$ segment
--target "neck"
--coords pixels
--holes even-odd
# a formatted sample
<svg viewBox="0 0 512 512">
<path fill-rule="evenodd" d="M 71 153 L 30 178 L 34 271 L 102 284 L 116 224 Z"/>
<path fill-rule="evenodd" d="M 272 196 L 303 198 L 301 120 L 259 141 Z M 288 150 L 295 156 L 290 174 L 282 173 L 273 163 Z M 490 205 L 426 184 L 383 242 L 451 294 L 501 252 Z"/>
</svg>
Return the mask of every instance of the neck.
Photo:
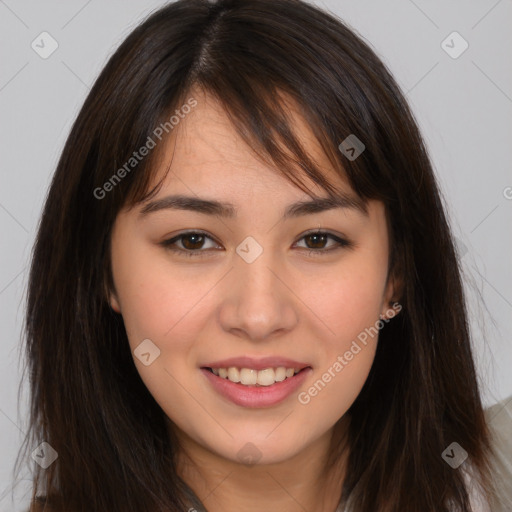
<svg viewBox="0 0 512 512">
<path fill-rule="evenodd" d="M 339 449 L 341 453 L 331 468 L 326 467 L 329 453 L 334 446 L 341 446 L 341 441 L 346 431 L 346 422 L 339 422 L 336 427 L 330 430 L 291 458 L 277 463 L 246 465 L 222 457 L 198 444 L 182 431 L 176 432 L 180 445 L 180 452 L 177 463 L 178 473 L 201 501 L 208 512 L 223 512 L 227 510 L 244 510 L 244 512 L 259 512 L 263 510 L 280 510 L 280 512 L 295 512 L 299 510 L 307 510 L 311 512 L 335 512 L 340 499 L 348 453 L 347 449 Z"/>
</svg>

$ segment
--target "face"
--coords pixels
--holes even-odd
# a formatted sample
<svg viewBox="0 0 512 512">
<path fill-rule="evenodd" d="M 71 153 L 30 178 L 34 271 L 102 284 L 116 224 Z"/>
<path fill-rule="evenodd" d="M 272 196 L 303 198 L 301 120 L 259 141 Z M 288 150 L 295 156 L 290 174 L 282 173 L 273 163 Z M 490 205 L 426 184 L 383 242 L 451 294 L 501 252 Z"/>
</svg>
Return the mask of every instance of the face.
<svg viewBox="0 0 512 512">
<path fill-rule="evenodd" d="M 122 315 L 134 360 L 140 376 L 175 428 L 208 451 L 231 461 L 270 463 L 287 461 L 328 433 L 356 399 L 368 375 L 375 353 L 377 337 L 374 333 L 380 314 L 388 314 L 394 286 L 387 278 L 389 245 L 384 205 L 370 200 L 365 213 L 348 200 L 312 213 L 296 205 L 313 199 L 254 156 L 231 126 L 221 107 L 211 97 L 195 95 L 199 103 L 166 141 L 167 163 L 173 162 L 159 192 L 147 202 L 119 213 L 112 234 L 112 268 L 115 288 L 111 296 L 111 307 Z M 296 113 L 296 131 L 307 149 L 348 199 L 356 197 L 346 181 L 334 174 L 304 122 Z M 306 181 L 314 199 L 324 198 L 328 195 L 311 181 Z M 169 196 L 189 197 L 180 201 Z M 157 179 L 166 173 L 164 165 Z"/>
</svg>

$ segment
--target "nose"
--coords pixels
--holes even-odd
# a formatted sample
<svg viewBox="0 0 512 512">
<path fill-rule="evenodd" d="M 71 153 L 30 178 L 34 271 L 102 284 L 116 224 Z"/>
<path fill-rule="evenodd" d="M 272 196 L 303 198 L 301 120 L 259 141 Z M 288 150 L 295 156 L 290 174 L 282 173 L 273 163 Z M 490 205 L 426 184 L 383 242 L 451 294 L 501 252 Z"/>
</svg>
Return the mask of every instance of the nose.
<svg viewBox="0 0 512 512">
<path fill-rule="evenodd" d="M 241 258 L 235 260 L 235 267 L 230 273 L 230 281 L 227 285 L 224 298 L 221 304 L 219 317 L 222 328 L 227 332 L 254 341 L 262 341 L 279 333 L 283 334 L 292 330 L 298 323 L 297 299 L 290 284 L 287 280 L 282 270 L 271 257 L 269 252 L 265 251 L 256 261 L 248 263 Z"/>
</svg>

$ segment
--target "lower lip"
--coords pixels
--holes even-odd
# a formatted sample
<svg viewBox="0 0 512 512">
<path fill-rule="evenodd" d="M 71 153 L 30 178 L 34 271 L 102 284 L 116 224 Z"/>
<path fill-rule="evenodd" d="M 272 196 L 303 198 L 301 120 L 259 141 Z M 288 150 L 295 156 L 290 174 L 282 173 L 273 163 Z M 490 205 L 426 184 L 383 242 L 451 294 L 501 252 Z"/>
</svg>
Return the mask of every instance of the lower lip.
<svg viewBox="0 0 512 512">
<path fill-rule="evenodd" d="M 260 408 L 272 406 L 281 402 L 291 395 L 294 391 L 298 389 L 312 370 L 309 366 L 296 374 L 294 376 L 268 386 L 247 386 L 239 383 L 235 383 L 226 378 L 222 378 L 203 368 L 201 370 L 217 392 L 234 403 L 243 407 Z"/>
</svg>

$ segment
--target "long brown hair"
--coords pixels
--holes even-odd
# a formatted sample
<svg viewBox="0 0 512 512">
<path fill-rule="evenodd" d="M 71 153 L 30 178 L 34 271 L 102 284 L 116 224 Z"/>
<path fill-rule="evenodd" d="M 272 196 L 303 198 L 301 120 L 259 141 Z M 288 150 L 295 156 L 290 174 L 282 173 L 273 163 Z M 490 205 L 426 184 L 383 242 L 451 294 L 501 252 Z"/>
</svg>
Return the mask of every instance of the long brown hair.
<svg viewBox="0 0 512 512">
<path fill-rule="evenodd" d="M 46 469 L 35 466 L 33 496 L 48 496 L 48 503 L 67 512 L 183 511 L 185 486 L 174 465 L 179 447 L 167 430 L 165 414 L 145 387 L 135 367 L 121 316 L 110 308 L 107 294 L 111 287 L 110 232 L 120 208 L 137 205 L 155 191 L 148 188 L 157 167 L 158 147 L 109 187 L 104 186 L 171 114 L 188 100 L 192 86 L 200 87 L 219 99 L 237 130 L 258 155 L 307 193 L 299 174 L 308 175 L 331 195 L 337 193 L 300 144 L 282 102 L 283 96 L 294 100 L 338 173 L 346 177 L 362 200 L 375 199 L 384 202 L 391 233 L 390 273 L 402 280 L 401 313 L 381 330 L 374 363 L 363 390 L 347 413 L 350 417 L 348 475 L 340 485 L 343 500 L 356 512 L 471 511 L 462 469 L 470 464 L 483 491 L 493 495 L 489 464 L 490 444 L 476 378 L 462 286 L 453 240 L 427 151 L 407 102 L 387 68 L 370 47 L 338 18 L 298 0 L 179 0 L 158 10 L 133 31 L 106 64 L 84 104 L 68 137 L 46 198 L 32 257 L 26 311 L 26 353 L 31 390 L 30 428 L 24 444 L 27 453 L 44 440 L 59 454 L 57 460 Z M 470 456 L 459 470 L 452 469 L 440 455 L 455 440 Z M 347 158 L 338 147 L 352 133 L 366 145 L 357 159 Z"/>
</svg>

